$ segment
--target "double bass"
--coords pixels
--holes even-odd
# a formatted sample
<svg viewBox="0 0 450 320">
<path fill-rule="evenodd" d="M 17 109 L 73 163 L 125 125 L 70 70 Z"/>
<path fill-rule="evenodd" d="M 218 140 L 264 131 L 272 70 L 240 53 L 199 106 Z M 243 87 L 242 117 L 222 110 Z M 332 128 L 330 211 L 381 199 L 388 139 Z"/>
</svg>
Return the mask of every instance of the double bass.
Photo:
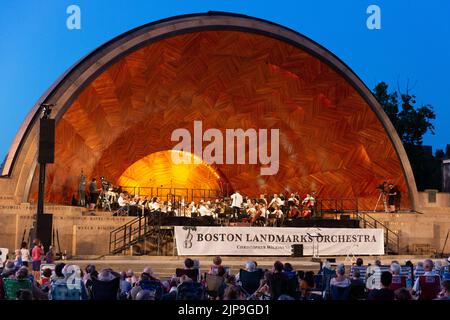
<svg viewBox="0 0 450 320">
<path fill-rule="evenodd" d="M 302 201 L 303 209 L 301 215 L 302 218 L 311 218 L 312 212 L 312 210 L 315 204 L 315 199 L 309 194 L 307 194 L 306 198 Z"/>
</svg>

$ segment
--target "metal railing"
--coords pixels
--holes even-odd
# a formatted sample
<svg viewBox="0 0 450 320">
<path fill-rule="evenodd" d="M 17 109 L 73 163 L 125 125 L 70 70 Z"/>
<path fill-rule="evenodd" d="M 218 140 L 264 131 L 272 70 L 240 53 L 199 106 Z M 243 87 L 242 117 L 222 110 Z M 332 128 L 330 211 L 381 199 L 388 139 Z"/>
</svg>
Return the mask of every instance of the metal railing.
<svg viewBox="0 0 450 320">
<path fill-rule="evenodd" d="M 356 198 L 354 199 L 319 199 L 317 202 L 317 209 L 321 214 L 328 213 L 332 213 L 336 214 L 343 213 L 358 213 L 358 199 Z"/>
<path fill-rule="evenodd" d="M 400 238 L 397 232 L 390 229 L 384 224 L 370 215 L 366 213 L 355 213 L 360 221 L 360 225 L 364 228 L 382 228 L 384 231 L 384 237 L 385 247 L 386 251 L 398 254 L 400 251 Z"/>
<path fill-rule="evenodd" d="M 120 186 L 121 190 L 125 191 L 134 196 L 135 195 L 151 197 L 155 197 L 166 198 L 171 196 L 175 196 L 179 197 L 184 198 L 185 202 L 189 202 L 193 201 L 197 202 L 202 199 L 206 201 L 225 197 L 228 195 L 217 189 L 205 189 L 197 188 L 193 189 L 185 188 L 178 188 L 156 187 L 143 187 L 139 186 L 133 187 Z"/>
</svg>

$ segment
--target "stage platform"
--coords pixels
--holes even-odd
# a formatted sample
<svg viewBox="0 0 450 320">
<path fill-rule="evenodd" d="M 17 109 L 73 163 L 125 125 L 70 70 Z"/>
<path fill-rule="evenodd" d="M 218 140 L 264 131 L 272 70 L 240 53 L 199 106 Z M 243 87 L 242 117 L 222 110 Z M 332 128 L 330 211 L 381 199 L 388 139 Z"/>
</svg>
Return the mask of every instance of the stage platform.
<svg viewBox="0 0 450 320">
<path fill-rule="evenodd" d="M 250 222 L 248 222 L 244 219 L 232 220 L 234 219 L 214 219 L 208 216 L 191 218 L 192 217 L 174 216 L 166 216 L 162 215 L 160 222 L 156 216 L 150 219 L 150 224 L 154 225 L 169 226 L 246 226 L 246 227 L 250 226 Z M 335 219 L 337 218 L 319 218 L 299 219 L 301 218 L 285 220 L 282 224 L 279 220 L 279 227 L 288 227 L 311 228 L 315 227 L 320 228 L 360 228 L 360 220 L 356 219 L 350 219 L 348 215 L 347 218 Z"/>
</svg>

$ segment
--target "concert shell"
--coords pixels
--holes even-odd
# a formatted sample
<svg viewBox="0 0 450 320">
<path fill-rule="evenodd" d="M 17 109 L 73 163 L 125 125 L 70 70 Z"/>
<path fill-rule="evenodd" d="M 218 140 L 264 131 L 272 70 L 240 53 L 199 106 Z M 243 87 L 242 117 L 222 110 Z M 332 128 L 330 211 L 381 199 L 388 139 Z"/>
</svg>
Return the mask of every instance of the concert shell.
<svg viewBox="0 0 450 320">
<path fill-rule="evenodd" d="M 201 120 L 204 128 L 280 129 L 280 165 L 278 173 L 272 176 L 260 176 L 260 165 L 217 164 L 212 166 L 215 174 L 206 176 L 204 169 L 187 180 L 196 182 L 177 181 L 187 188 L 228 185 L 230 191 L 238 189 L 244 195 L 257 196 L 262 193 L 278 193 L 285 190 L 306 193 L 314 190 L 320 199 L 358 199 L 360 210 L 373 210 L 379 195 L 378 185 L 385 180 L 396 184 L 401 193 L 401 209 L 416 209 L 418 205 L 417 189 L 407 156 L 395 129 L 370 91 L 352 70 L 331 52 L 297 32 L 270 22 L 241 15 L 211 12 L 204 14 L 185 15 L 155 22 L 127 32 L 106 43 L 83 58 L 57 80 L 32 109 L 23 123 L 10 149 L 2 174 L 10 179 L 9 190 L 21 202 L 36 202 L 38 170 L 37 163 L 39 104 L 43 102 L 56 104 L 51 115 L 57 120 L 56 135 L 55 163 L 47 166 L 46 201 L 57 204 L 69 204 L 77 188 L 81 168 L 88 178 L 104 176 L 115 184 L 135 164 L 154 154 L 168 152 L 175 144 L 170 138 L 172 131 L 180 127 L 193 131 L 193 121 Z M 163 165 L 156 168 L 142 164 L 141 170 L 152 170 L 150 174 L 167 186 L 176 179 Z"/>
</svg>

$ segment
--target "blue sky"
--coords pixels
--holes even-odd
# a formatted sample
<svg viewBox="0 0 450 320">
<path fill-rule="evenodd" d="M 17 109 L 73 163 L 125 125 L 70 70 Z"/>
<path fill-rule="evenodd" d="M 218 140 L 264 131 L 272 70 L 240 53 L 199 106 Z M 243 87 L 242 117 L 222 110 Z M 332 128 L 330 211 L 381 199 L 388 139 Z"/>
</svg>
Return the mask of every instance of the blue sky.
<svg viewBox="0 0 450 320">
<path fill-rule="evenodd" d="M 424 142 L 437 148 L 444 148 L 450 141 L 450 100 L 448 92 L 450 69 L 450 0 L 419 1 L 415 0 L 357 0 L 335 1 L 328 0 L 302 1 L 225 0 L 219 1 L 197 0 L 166 0 L 162 1 L 144 0 L 24 0 L 18 1 L 0 0 L 0 106 L 3 118 L 0 139 L 0 158 L 4 157 L 19 127 L 29 110 L 51 84 L 69 67 L 93 49 L 114 37 L 135 27 L 160 19 L 176 15 L 214 10 L 245 14 L 275 22 L 293 29 L 311 38 L 333 52 L 352 68 L 371 89 L 378 81 L 385 81 L 395 88 L 405 89 L 408 79 L 411 88 L 418 97 L 418 103 L 432 103 L 437 115 L 435 136 L 427 135 Z M 66 26 L 66 8 L 73 3 L 81 8 L 81 30 L 69 30 Z M 366 26 L 366 8 L 374 3 L 381 8 L 381 30 L 369 30 Z"/>
</svg>

